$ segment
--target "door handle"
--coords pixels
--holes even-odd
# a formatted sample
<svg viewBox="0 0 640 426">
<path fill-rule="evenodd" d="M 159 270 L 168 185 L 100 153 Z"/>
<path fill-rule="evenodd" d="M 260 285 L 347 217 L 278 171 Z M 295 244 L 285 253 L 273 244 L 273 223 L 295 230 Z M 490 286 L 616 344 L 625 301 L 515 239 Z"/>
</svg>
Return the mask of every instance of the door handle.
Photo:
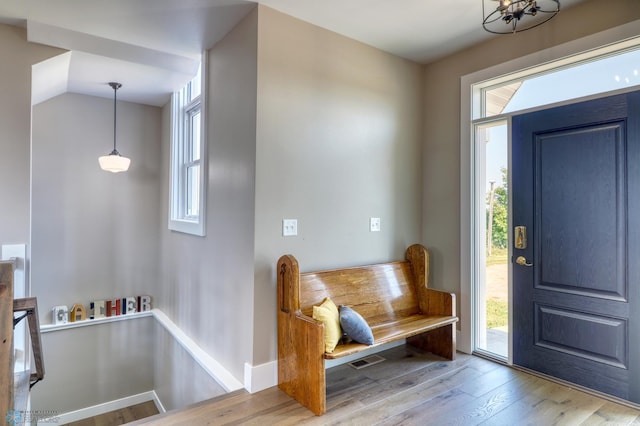
<svg viewBox="0 0 640 426">
<path fill-rule="evenodd" d="M 530 267 L 534 265 L 532 263 L 528 263 L 526 258 L 523 256 L 519 256 L 516 258 L 516 262 L 518 265 Z"/>
</svg>

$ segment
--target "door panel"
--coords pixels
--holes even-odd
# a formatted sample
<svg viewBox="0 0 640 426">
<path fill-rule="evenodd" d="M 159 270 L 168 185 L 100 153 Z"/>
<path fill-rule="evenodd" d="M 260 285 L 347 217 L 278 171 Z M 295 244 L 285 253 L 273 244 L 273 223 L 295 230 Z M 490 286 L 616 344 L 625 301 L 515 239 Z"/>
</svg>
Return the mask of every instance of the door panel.
<svg viewBox="0 0 640 426">
<path fill-rule="evenodd" d="M 513 358 L 515 364 L 636 402 L 640 402 L 637 346 L 640 317 L 638 260 L 640 216 L 640 190 L 640 127 L 638 93 L 632 93 L 512 117 L 513 169 L 512 176 L 514 225 L 528 226 L 532 240 L 525 250 L 513 249 L 514 257 L 525 256 L 532 267 L 514 263 L 514 339 Z"/>
<path fill-rule="evenodd" d="M 540 231 L 539 260 L 541 276 L 537 287 L 597 297 L 605 296 L 625 300 L 627 293 L 625 266 L 626 262 L 626 213 L 625 164 L 624 121 L 550 132 L 535 137 L 537 160 L 535 175 L 536 197 L 535 209 L 536 227 Z M 599 223 L 609 224 L 600 228 Z"/>
<path fill-rule="evenodd" d="M 534 303 L 536 322 L 534 326 L 535 332 L 535 345 L 555 350 L 559 352 L 622 368 L 627 368 L 627 321 L 606 316 L 602 316 Z M 600 336 L 594 339 L 594 335 Z"/>
</svg>

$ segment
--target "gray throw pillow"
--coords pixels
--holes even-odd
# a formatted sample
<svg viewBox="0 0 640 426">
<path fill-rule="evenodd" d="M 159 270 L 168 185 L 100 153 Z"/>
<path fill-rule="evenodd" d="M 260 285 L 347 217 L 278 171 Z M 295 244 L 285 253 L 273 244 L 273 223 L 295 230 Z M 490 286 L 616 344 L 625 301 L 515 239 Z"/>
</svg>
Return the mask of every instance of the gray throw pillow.
<svg viewBox="0 0 640 426">
<path fill-rule="evenodd" d="M 368 345 L 372 345 L 374 342 L 372 331 L 365 319 L 353 309 L 343 305 L 341 305 L 339 309 L 341 326 L 346 335 L 354 341 Z"/>
</svg>

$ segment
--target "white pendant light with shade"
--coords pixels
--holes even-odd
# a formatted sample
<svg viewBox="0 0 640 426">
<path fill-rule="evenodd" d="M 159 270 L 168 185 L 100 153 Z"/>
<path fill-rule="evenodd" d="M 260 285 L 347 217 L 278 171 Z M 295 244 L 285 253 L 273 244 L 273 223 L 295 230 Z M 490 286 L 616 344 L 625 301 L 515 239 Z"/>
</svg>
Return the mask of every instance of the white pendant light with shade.
<svg viewBox="0 0 640 426">
<path fill-rule="evenodd" d="M 116 125 L 117 121 L 116 119 L 117 91 L 122 85 L 116 82 L 110 82 L 109 85 L 114 89 L 114 129 L 113 136 L 114 140 L 113 145 L 113 151 L 107 155 L 99 157 L 98 161 L 102 170 L 108 171 L 114 173 L 127 171 L 130 165 L 131 161 L 130 159 L 121 155 L 116 148 Z"/>
</svg>

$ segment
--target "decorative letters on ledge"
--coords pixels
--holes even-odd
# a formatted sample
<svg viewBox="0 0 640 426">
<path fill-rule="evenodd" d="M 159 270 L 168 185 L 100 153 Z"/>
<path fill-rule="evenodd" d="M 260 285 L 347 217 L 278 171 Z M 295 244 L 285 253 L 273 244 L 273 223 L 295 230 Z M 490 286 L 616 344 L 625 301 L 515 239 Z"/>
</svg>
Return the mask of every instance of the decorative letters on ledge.
<svg viewBox="0 0 640 426">
<path fill-rule="evenodd" d="M 89 314 L 88 319 L 92 320 L 102 318 L 131 314 L 139 312 L 144 312 L 151 311 L 152 307 L 151 302 L 151 296 L 147 295 L 142 295 L 135 297 L 131 296 L 120 299 L 106 300 L 100 300 L 91 302 L 89 306 Z M 58 325 L 82 321 L 87 319 L 87 310 L 83 304 L 74 304 L 70 310 L 66 305 L 53 306 L 53 324 Z"/>
</svg>

